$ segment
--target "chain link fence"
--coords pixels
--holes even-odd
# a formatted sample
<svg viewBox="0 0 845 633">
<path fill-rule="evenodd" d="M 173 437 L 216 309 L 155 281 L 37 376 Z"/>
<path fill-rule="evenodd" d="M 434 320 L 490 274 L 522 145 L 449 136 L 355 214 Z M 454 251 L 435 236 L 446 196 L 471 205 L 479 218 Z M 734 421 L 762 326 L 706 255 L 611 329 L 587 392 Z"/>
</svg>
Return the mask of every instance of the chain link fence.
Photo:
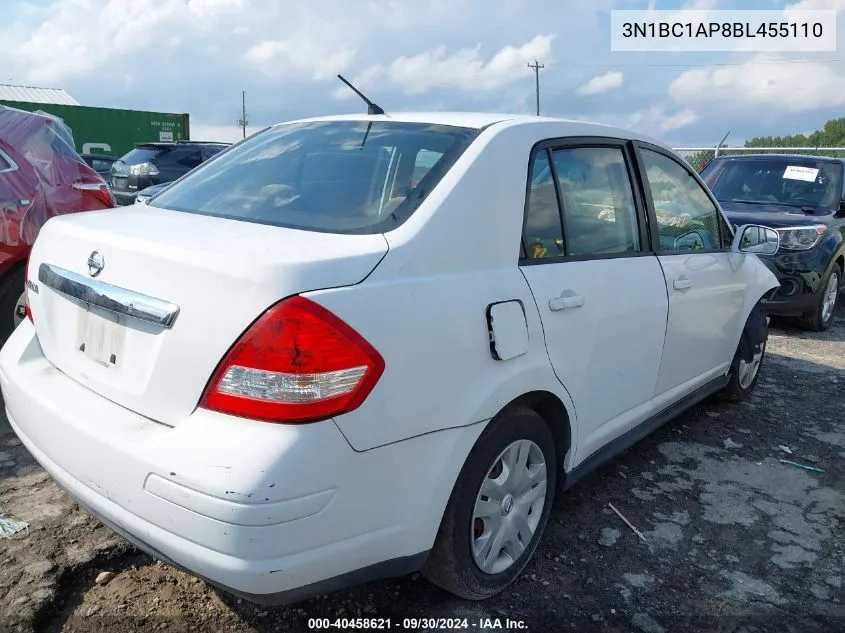
<svg viewBox="0 0 845 633">
<path fill-rule="evenodd" d="M 748 154 L 786 154 L 837 157 L 845 159 L 845 147 L 748 147 L 738 148 L 722 147 L 717 150 L 714 146 L 710 148 L 702 147 L 691 147 L 687 148 L 674 148 L 675 152 L 682 156 L 698 173 L 717 156 Z"/>
</svg>

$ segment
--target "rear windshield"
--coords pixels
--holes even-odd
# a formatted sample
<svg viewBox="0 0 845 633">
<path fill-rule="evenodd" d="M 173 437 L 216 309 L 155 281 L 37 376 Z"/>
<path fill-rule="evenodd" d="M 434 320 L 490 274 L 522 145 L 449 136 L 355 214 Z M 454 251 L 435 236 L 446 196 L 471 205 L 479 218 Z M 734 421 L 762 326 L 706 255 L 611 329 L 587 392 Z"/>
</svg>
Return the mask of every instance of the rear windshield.
<svg viewBox="0 0 845 633">
<path fill-rule="evenodd" d="M 155 198 L 150 205 L 172 210 L 293 228 L 334 233 L 381 233 L 396 227 L 409 217 L 478 134 L 478 130 L 438 125 L 391 122 L 329 121 L 280 125 L 258 134 L 203 165 Z"/>
<path fill-rule="evenodd" d="M 162 148 L 148 147 L 137 147 L 121 157 L 121 161 L 129 165 L 134 165 L 152 161 L 167 150 Z"/>
<path fill-rule="evenodd" d="M 803 208 L 814 211 L 827 211 L 839 204 L 842 182 L 843 164 L 839 162 L 809 160 L 805 158 L 784 156 L 776 158 L 761 159 L 725 160 L 713 161 L 700 175 L 720 202 L 746 203 L 750 205 L 778 204 Z"/>
</svg>

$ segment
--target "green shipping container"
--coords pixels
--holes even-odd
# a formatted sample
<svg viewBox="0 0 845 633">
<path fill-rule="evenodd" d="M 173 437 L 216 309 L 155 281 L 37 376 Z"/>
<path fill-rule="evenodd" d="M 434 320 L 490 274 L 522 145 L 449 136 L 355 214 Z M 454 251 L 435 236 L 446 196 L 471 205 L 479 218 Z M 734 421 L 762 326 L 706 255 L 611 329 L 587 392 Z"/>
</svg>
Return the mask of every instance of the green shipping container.
<svg viewBox="0 0 845 633">
<path fill-rule="evenodd" d="M 40 110 L 61 118 L 72 130 L 77 151 L 81 153 L 104 154 L 120 157 L 132 149 L 137 143 L 148 142 L 164 142 L 190 139 L 189 115 L 81 106 L 33 103 L 12 101 L 0 101 L 0 104 L 28 111 L 36 111 Z"/>
</svg>

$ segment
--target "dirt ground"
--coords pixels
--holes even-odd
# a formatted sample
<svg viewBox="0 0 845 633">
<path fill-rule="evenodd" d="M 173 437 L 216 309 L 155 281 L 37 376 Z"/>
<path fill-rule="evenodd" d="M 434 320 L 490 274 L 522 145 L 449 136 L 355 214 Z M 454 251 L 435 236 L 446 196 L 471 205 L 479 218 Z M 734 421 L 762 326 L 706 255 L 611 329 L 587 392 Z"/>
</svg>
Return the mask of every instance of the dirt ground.
<svg viewBox="0 0 845 633">
<path fill-rule="evenodd" d="M 542 543 L 523 576 L 505 593 L 484 603 L 463 603 L 415 576 L 366 585 L 285 608 L 258 607 L 220 594 L 200 581 L 140 554 L 81 510 L 53 484 L 18 442 L 4 419 L 0 420 L 0 511 L 30 523 L 28 537 L 0 541 L 0 630 L 59 633 L 140 631 L 257 632 L 309 630 L 309 617 L 392 617 L 392 630 L 403 630 L 403 618 L 468 618 L 470 630 L 505 630 L 508 619 L 531 631 L 604 631 L 757 633 L 766 631 L 831 633 L 845 630 L 845 395 L 845 310 L 840 308 L 834 327 L 822 335 L 778 326 L 772 332 L 760 383 L 751 401 L 735 406 L 710 400 L 671 422 L 568 492 L 559 494 Z M 643 543 L 607 506 L 611 503 L 646 536 Z M 104 570 L 117 574 L 107 585 L 97 585 L 94 579 Z M 822 474 L 781 462 L 783 458 L 825 470 Z"/>
</svg>

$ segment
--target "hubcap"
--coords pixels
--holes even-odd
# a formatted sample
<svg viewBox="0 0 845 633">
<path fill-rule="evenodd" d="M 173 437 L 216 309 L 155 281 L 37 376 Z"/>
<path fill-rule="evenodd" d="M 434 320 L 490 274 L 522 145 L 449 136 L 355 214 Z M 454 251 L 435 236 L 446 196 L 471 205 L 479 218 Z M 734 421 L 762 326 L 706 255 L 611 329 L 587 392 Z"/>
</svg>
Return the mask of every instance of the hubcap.
<svg viewBox="0 0 845 633">
<path fill-rule="evenodd" d="M 833 314 L 839 289 L 839 284 L 838 275 L 835 270 L 831 275 L 826 286 L 823 298 L 821 316 L 823 322 L 826 322 L 830 320 Z"/>
<path fill-rule="evenodd" d="M 26 317 L 26 296 L 24 291 L 16 303 L 14 310 L 14 320 L 13 318 L 14 327 L 17 327 Z"/>
<path fill-rule="evenodd" d="M 545 503 L 547 476 L 545 459 L 539 446 L 530 440 L 518 440 L 507 447 L 497 456 L 481 485 L 475 501 L 471 531 L 471 539 L 474 561 L 483 572 L 490 574 L 501 573 L 513 565 L 528 546 L 539 524 Z"/>
<path fill-rule="evenodd" d="M 765 345 L 758 352 L 754 354 L 751 361 L 747 363 L 744 359 L 740 359 L 738 369 L 738 378 L 739 386 L 743 389 L 747 389 L 753 382 L 759 371 L 764 351 Z"/>
</svg>

